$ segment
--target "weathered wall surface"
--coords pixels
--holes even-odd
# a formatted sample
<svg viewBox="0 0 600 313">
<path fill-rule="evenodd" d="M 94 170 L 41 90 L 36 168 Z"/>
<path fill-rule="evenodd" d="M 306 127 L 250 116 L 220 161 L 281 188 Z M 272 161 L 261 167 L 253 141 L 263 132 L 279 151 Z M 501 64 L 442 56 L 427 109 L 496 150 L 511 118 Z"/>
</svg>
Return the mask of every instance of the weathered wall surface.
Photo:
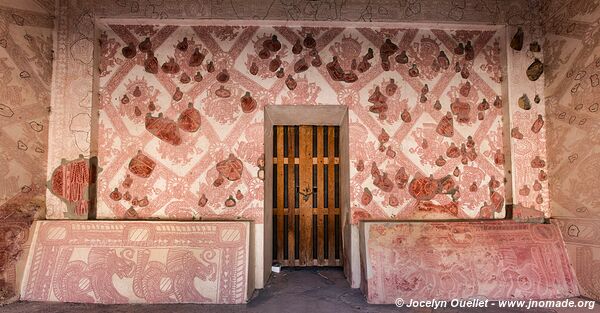
<svg viewBox="0 0 600 313">
<path fill-rule="evenodd" d="M 50 103 L 50 91 L 52 64 L 53 1 L 0 1 L 0 236 L 0 302 L 15 295 L 16 278 L 15 263 L 21 254 L 23 244 L 27 239 L 29 226 L 35 214 L 44 214 L 44 204 L 46 177 L 48 114 Z"/>
<path fill-rule="evenodd" d="M 597 270 L 600 259 L 599 228 L 600 230 L 600 204 L 597 191 L 600 180 L 600 120 L 598 116 L 600 91 L 600 61 L 598 57 L 600 50 L 600 3 L 596 1 L 552 1 L 547 11 L 545 52 L 546 66 L 546 87 L 545 91 L 548 108 L 548 147 L 551 206 L 552 215 L 561 229 L 577 274 L 580 279 L 581 293 L 596 300 L 600 299 L 600 275 Z"/>
<path fill-rule="evenodd" d="M 363 278 L 362 288 L 369 303 L 390 304 L 397 298 L 419 300 L 468 298 L 477 297 L 494 300 L 526 299 L 560 299 L 579 295 L 576 279 L 569 262 L 559 229 L 555 225 L 518 223 L 511 221 L 490 222 L 423 223 L 383 222 L 365 222 L 361 227 L 361 246 Z"/>
<path fill-rule="evenodd" d="M 451 0 L 443 1 L 420 1 L 400 2 L 376 1 L 326 2 L 302 1 L 289 4 L 275 1 L 267 5 L 244 1 L 200 2 L 196 1 L 164 1 L 159 4 L 152 2 L 140 2 L 132 0 L 118 1 L 58 1 L 57 17 L 56 68 L 53 83 L 53 105 L 50 125 L 49 136 L 54 143 L 48 150 L 48 176 L 56 177 L 56 182 L 65 182 L 67 178 L 76 177 L 75 183 L 66 185 L 57 184 L 60 188 L 51 189 L 47 194 L 47 218 L 85 218 L 85 210 L 89 208 L 87 201 L 89 195 L 85 194 L 85 185 L 93 182 L 93 176 L 79 158 L 80 153 L 87 157 L 98 156 L 98 150 L 103 139 L 96 131 L 96 113 L 93 107 L 95 97 L 93 87 L 95 72 L 93 53 L 95 43 L 102 39 L 101 33 L 95 33 L 95 19 L 100 17 L 139 19 L 213 19 L 236 20 L 277 20 L 296 21 L 298 26 L 303 26 L 300 20 L 351 22 L 344 27 L 357 27 L 356 22 L 383 22 L 387 21 L 400 22 L 434 22 L 501 24 L 505 23 L 509 25 L 509 36 L 516 32 L 516 26 L 522 26 L 527 34 L 531 34 L 527 40 L 537 40 L 541 38 L 540 17 L 541 7 L 538 1 L 513 1 L 499 3 L 495 1 L 467 1 L 461 4 Z M 544 150 L 540 150 L 540 143 L 544 142 L 544 131 L 535 136 L 527 133 L 537 116 L 531 112 L 544 115 L 544 99 L 538 103 L 531 101 L 533 110 L 526 112 L 516 112 L 514 116 L 525 139 L 519 152 L 513 155 L 512 171 L 518 174 L 517 178 L 509 180 L 516 186 L 509 186 L 516 190 L 524 189 L 523 194 L 515 193 L 514 203 L 522 204 L 522 208 L 533 208 L 534 216 L 548 215 L 547 186 L 546 181 L 535 185 L 535 190 L 531 191 L 541 169 L 530 166 L 535 158 L 545 162 Z M 211 184 L 217 179 L 212 164 L 205 163 L 211 168 L 203 176 L 202 171 L 198 171 L 199 178 L 195 180 L 193 189 L 183 188 L 180 191 L 190 196 L 186 201 L 195 205 L 193 210 L 198 210 L 197 203 L 203 192 L 210 201 L 203 208 L 203 215 L 227 217 L 230 215 L 252 217 L 256 220 L 256 212 L 260 212 L 260 207 L 256 207 L 248 198 L 254 187 L 241 184 L 239 189 L 244 197 L 239 206 L 230 211 L 223 209 L 224 200 L 233 191 L 237 192 L 239 181 L 225 184 L 213 197 L 200 190 L 200 184 L 206 184 L 206 190 L 214 189 Z M 144 196 L 148 196 L 149 203 L 153 196 L 167 195 L 154 203 L 152 207 L 148 204 L 145 209 L 140 210 L 142 216 L 166 216 L 167 205 L 172 203 L 172 212 L 181 211 L 182 205 L 176 203 L 178 200 L 163 192 L 166 181 L 160 181 L 149 193 L 129 194 L 132 202 L 137 195 L 136 203 L 140 204 L 140 197 L 145 202 Z M 356 208 L 357 216 L 353 221 L 370 216 L 402 217 L 400 206 L 394 207 L 396 201 L 371 188 L 374 196 L 370 204 L 371 208 L 364 210 L 362 204 Z M 379 148 L 378 138 L 382 127 L 376 126 L 385 124 L 371 113 L 367 113 L 368 119 L 356 114 L 355 120 L 371 120 L 368 125 L 369 132 L 365 144 L 373 146 L 362 150 L 373 155 L 375 160 L 380 159 L 390 163 L 392 159 L 387 157 L 385 153 L 374 150 Z M 543 81 L 543 77 L 535 83 L 529 82 L 524 75 L 510 77 L 504 71 L 500 77 L 508 79 L 508 90 L 513 86 L 515 91 L 504 104 L 516 108 L 520 90 L 538 90 L 537 85 Z M 99 189 L 110 192 L 125 181 L 125 173 L 122 166 L 133 157 L 132 153 L 137 152 L 131 145 L 117 140 L 113 143 L 118 146 L 124 143 L 128 150 L 126 156 L 114 163 L 121 167 L 109 169 L 117 176 Z M 359 203 L 357 198 L 362 198 L 362 186 L 374 185 L 374 175 L 370 174 L 369 158 L 364 157 L 365 169 L 361 172 L 363 183 L 354 187 L 354 204 Z M 467 202 L 471 195 L 484 195 L 483 190 L 488 189 L 489 180 L 484 182 L 485 176 L 477 174 L 468 179 L 475 181 L 476 191 L 460 190 L 461 197 Z M 507 56 L 513 63 L 518 65 L 516 70 L 523 71 L 533 61 L 534 55 L 527 53 L 527 42 L 522 52 Z M 115 203 L 98 208 L 109 216 L 122 216 L 131 205 L 118 199 L 119 203 Z M 250 178 L 256 169 L 256 160 L 245 161 L 242 153 L 233 156 L 244 162 L 244 171 L 248 171 L 242 180 L 251 179 L 257 182 L 256 178 Z M 399 90 L 416 94 L 417 98 L 405 98 L 412 100 L 403 105 L 420 107 L 421 103 L 416 103 L 420 98 L 421 85 L 413 84 L 406 90 Z M 449 206 L 450 212 L 460 212 L 464 215 L 475 216 L 482 212 L 494 211 L 491 201 L 466 215 L 461 209 L 455 211 L 456 205 Z M 374 85 L 363 87 L 357 97 L 346 97 L 346 100 L 356 101 L 360 99 L 360 106 L 366 107 L 370 93 L 365 93 L 364 90 L 373 89 Z M 174 83 L 167 84 L 167 89 L 161 81 L 162 88 L 155 82 L 147 80 L 153 88 L 160 92 L 162 98 L 167 94 L 174 95 Z M 175 177 L 171 182 L 175 186 L 185 184 L 189 177 L 174 175 L 163 170 L 168 168 L 160 164 L 164 177 Z M 375 35 L 369 35 L 368 41 L 361 42 L 361 47 L 373 44 L 376 48 L 380 46 L 385 32 Z M 230 47 L 223 43 L 232 41 L 218 39 L 204 48 L 208 52 L 220 50 L 222 45 L 229 51 Z M 176 112 L 181 112 L 187 103 L 180 101 L 174 105 L 167 117 L 171 119 L 177 117 Z M 215 156 L 220 160 L 225 159 L 234 147 L 224 145 Z M 419 67 L 432 69 L 433 61 L 429 52 L 423 50 L 428 59 L 419 61 Z M 474 77 L 481 75 L 491 77 L 486 72 L 499 70 L 492 67 L 485 69 L 473 68 Z M 379 56 L 376 52 L 375 57 L 371 62 L 374 75 L 380 71 Z M 205 112 L 200 112 L 205 114 L 202 126 L 210 125 L 210 120 L 215 121 L 224 117 L 210 116 Z M 144 184 L 157 183 L 150 178 L 132 183 L 138 188 Z M 444 210 L 437 202 L 425 207 L 424 213 L 428 210 Z M 158 149 L 161 141 L 154 140 L 155 145 L 140 150 L 151 148 L 156 155 L 161 153 Z M 509 147 L 515 151 L 516 140 L 504 142 L 503 149 Z M 441 46 L 450 49 L 454 48 L 434 39 L 437 43 L 432 46 L 434 51 Z M 236 109 L 232 116 L 237 118 L 241 115 L 239 107 L 230 105 L 229 109 Z M 440 95 L 447 91 L 434 89 L 432 83 L 429 88 L 433 94 Z M 241 91 L 247 91 L 239 87 L 230 99 L 239 99 Z M 262 251 L 262 240 L 257 236 L 256 251 Z M 261 237 L 263 224 L 256 224 L 256 234 Z M 178 214 L 187 219 L 194 218 L 194 212 Z M 425 162 L 435 161 L 440 156 L 427 155 Z M 301 79 L 297 79 L 299 91 L 307 86 Z M 482 100 L 477 89 L 472 87 L 472 91 L 477 91 L 477 97 L 468 101 L 478 101 Z M 477 158 L 490 160 L 491 156 L 480 153 Z M 415 187 L 433 186 L 425 180 Z M 329 95 L 334 103 L 341 103 L 337 96 Z M 386 130 L 390 136 L 389 146 L 393 145 L 395 137 Z M 423 171 L 416 165 L 408 175 L 416 174 L 418 169 Z M 198 137 L 202 130 L 192 135 L 184 134 L 183 137 Z M 492 151 L 490 145 L 482 144 L 484 151 Z M 437 170 L 437 165 L 429 165 L 427 171 Z M 415 145 L 412 149 L 422 150 L 423 143 L 421 139 L 420 146 Z M 438 122 L 441 115 L 434 115 L 433 125 Z M 449 170 L 443 169 L 439 173 L 454 173 L 453 168 Z M 282 88 L 285 75 L 276 85 Z M 357 158 L 352 168 L 360 168 Z M 323 66 L 332 60 L 322 58 Z M 118 96 L 122 97 L 126 89 L 120 89 Z M 102 99 L 98 99 L 98 108 L 102 109 Z M 214 97 L 214 94 L 202 94 L 201 97 Z M 122 125 L 114 129 L 120 132 L 124 131 Z M 448 215 L 448 212 L 434 213 L 439 216 Z M 132 39 L 141 39 L 142 35 L 128 37 Z M 159 55 L 161 63 L 165 61 L 165 55 Z M 154 104 L 166 108 L 172 104 Z M 388 118 L 393 112 L 396 117 L 400 112 L 389 111 Z M 381 77 L 379 83 L 383 88 L 385 81 Z M 143 130 L 136 121 L 136 131 Z M 237 64 L 235 68 L 244 70 L 243 65 Z M 403 122 L 398 122 L 391 129 L 401 126 Z M 132 121 L 137 119 L 134 107 Z M 66 165 L 62 163 L 63 159 L 72 161 Z M 442 103 L 448 111 L 449 102 Z M 431 147 L 436 143 L 427 142 L 426 146 Z M 535 94 L 528 94 L 529 99 L 534 99 Z M 409 111 L 413 116 L 419 117 L 418 113 Z M 154 126 L 164 125 L 164 119 Z M 394 152 L 401 154 L 399 145 Z M 290 39 L 285 39 L 287 45 L 292 44 Z M 414 193 L 430 192 L 422 189 Z M 355 276 L 352 280 L 355 287 L 357 282 Z M 334 85 L 340 86 L 344 84 L 336 81 Z M 258 101 L 259 108 L 266 104 Z M 396 174 L 389 172 L 387 179 Z M 472 107 L 476 106 L 480 102 L 472 102 Z M 389 106 L 396 110 L 402 106 Z M 141 112 L 143 108 L 138 107 L 142 117 L 145 112 Z M 175 44 L 174 39 L 170 39 L 170 45 Z M 332 84 L 326 83 L 322 86 L 326 88 Z M 183 155 L 190 152 L 182 151 L 178 154 Z M 213 129 L 220 122 L 209 126 Z M 457 87 L 461 83 L 455 82 L 453 87 Z M 428 102 L 426 108 L 430 108 L 432 103 Z M 357 261 L 357 255 L 353 255 L 352 259 Z M 214 77 L 222 68 L 217 68 Z M 385 178 L 378 183 L 387 183 Z M 409 42 L 398 42 L 406 46 Z M 426 81 L 413 80 L 422 84 Z M 163 158 L 171 157 L 168 152 Z M 254 55 L 259 52 L 255 46 Z M 207 87 L 207 81 L 212 81 L 207 79 L 203 84 Z M 251 86 L 251 82 L 247 80 L 246 85 Z M 249 121 L 249 114 L 243 117 Z M 383 178 L 383 172 L 376 177 Z M 353 272 L 358 273 L 358 269 L 354 267 Z M 478 57 L 483 57 L 478 49 Z M 258 100 L 260 95 L 252 95 Z M 269 96 L 280 93 L 268 93 Z M 487 99 L 489 105 L 494 102 Z M 356 134 L 363 130 L 354 130 Z M 460 172 L 469 174 L 469 170 Z M 98 197 L 107 197 L 105 193 Z M 502 212 L 492 214 L 500 216 Z M 118 20 L 111 23 L 118 25 Z M 491 119 L 484 119 L 487 124 Z M 383 145 L 386 153 L 388 147 Z M 536 162 L 538 166 L 544 162 Z M 111 102 L 118 99 L 110 98 Z M 511 129 L 516 125 L 512 122 Z M 214 38 L 213 33 L 208 38 Z M 126 43 L 121 38 L 121 44 Z M 343 64 L 347 69 L 349 64 Z M 486 84 L 496 84 L 490 81 Z M 109 155 L 115 152 L 107 151 Z M 480 171 L 475 167 L 474 172 Z M 452 57 L 447 50 L 448 57 Z M 246 76 L 248 72 L 241 72 Z M 126 194 L 121 192 L 122 198 Z M 352 233 L 357 234 L 355 228 Z M 135 62 L 126 62 L 131 65 Z M 110 118 L 115 119 L 115 114 Z M 239 78 L 234 76 L 232 80 Z M 198 109 L 206 109 L 198 106 Z M 465 134 L 461 134 L 464 140 Z M 220 142 L 225 140 L 219 138 Z M 108 55 L 108 59 L 113 57 Z"/>
<path fill-rule="evenodd" d="M 253 282 L 249 282 L 250 254 L 249 244 L 250 232 L 250 222 L 153 222 L 51 221 L 37 221 L 35 225 L 34 233 L 22 287 L 22 298 L 26 300 L 95 303 L 214 303 L 233 304 L 246 302 L 253 289 Z"/>
</svg>

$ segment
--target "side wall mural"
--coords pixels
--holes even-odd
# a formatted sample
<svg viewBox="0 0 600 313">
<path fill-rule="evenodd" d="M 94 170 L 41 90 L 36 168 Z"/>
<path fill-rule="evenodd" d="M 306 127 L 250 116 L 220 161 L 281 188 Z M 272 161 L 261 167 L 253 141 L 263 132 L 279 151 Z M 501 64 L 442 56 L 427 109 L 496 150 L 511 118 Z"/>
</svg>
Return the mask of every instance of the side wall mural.
<svg viewBox="0 0 600 313">
<path fill-rule="evenodd" d="M 271 104 L 304 105 L 340 104 L 350 107 L 351 202 L 353 221 L 363 218 L 504 218 L 504 183 L 503 111 L 501 50 L 505 45 L 501 30 L 392 29 L 372 28 L 275 27 L 107 25 L 101 29 L 99 147 L 98 218 L 153 217 L 176 219 L 212 218 L 244 218 L 262 222 L 263 181 L 259 178 L 263 159 L 263 106 Z"/>
<path fill-rule="evenodd" d="M 53 1 L 18 1 L 18 3 L 3 1 L 0 6 L 0 94 L 0 303 L 16 295 L 17 276 L 15 263 L 22 254 L 22 246 L 27 240 L 30 224 L 36 215 L 43 216 L 45 195 L 48 128 L 48 115 L 50 104 L 50 91 L 52 64 Z"/>
<path fill-rule="evenodd" d="M 596 269 L 600 261 L 600 233 L 600 204 L 597 194 L 597 187 L 600 182 L 600 126 L 598 97 L 600 96 L 599 80 L 600 52 L 600 4 L 596 1 L 552 1 L 547 13 L 546 22 L 546 95 L 548 106 L 548 142 L 549 170 L 552 214 L 561 229 L 577 274 L 580 279 L 581 294 L 597 300 L 600 300 L 600 275 Z"/>
</svg>

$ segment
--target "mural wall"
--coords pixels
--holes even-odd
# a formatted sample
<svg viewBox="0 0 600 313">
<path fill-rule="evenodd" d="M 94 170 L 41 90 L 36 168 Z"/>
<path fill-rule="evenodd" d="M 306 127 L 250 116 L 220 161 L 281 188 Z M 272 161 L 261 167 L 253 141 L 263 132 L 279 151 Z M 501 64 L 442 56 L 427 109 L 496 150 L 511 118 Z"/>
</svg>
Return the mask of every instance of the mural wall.
<svg viewBox="0 0 600 313">
<path fill-rule="evenodd" d="M 495 30 L 467 30 L 304 27 L 300 28 L 274 27 L 109 25 L 101 29 L 102 50 L 100 79 L 99 158 L 98 218 L 153 217 L 176 219 L 211 218 L 244 218 L 262 222 L 263 181 L 259 178 L 263 159 L 263 106 L 270 104 L 340 104 L 350 107 L 351 206 L 354 223 L 361 218 L 502 218 L 504 214 L 504 172 L 502 70 L 500 53 L 504 43 L 502 32 Z"/>
<path fill-rule="evenodd" d="M 29 226 L 34 216 L 44 214 L 44 198 L 45 194 L 48 127 L 48 114 L 50 107 L 50 90 L 52 67 L 52 59 L 53 1 L 1 1 L 0 7 L 0 91 L 0 303 L 15 295 L 16 277 L 15 263 L 21 254 L 23 244 L 27 239 Z"/>
<path fill-rule="evenodd" d="M 598 133 L 600 122 L 598 110 L 600 63 L 598 59 L 600 43 L 600 4 L 596 1 L 552 1 L 547 11 L 546 23 L 546 94 L 548 106 L 548 146 L 551 201 L 552 215 L 560 226 L 577 273 L 580 278 L 580 286 L 582 294 L 595 299 L 600 299 L 600 277 L 595 269 L 600 261 L 600 247 L 598 243 L 600 223 L 600 203 L 597 196 L 596 186 L 600 183 L 600 143 Z"/>
</svg>

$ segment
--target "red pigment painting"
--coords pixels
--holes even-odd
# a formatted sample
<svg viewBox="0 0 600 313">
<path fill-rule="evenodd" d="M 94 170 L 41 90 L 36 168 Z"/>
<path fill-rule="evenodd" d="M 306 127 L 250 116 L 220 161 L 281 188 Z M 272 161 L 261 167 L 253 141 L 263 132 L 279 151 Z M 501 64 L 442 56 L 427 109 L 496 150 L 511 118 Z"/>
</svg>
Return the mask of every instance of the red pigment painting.
<svg viewBox="0 0 600 313">
<path fill-rule="evenodd" d="M 504 150 L 500 51 L 505 44 L 503 35 L 492 28 L 484 30 L 307 27 L 102 25 L 101 104 L 99 124 L 99 162 L 103 170 L 99 178 L 98 217 L 117 218 L 129 216 L 186 219 L 215 218 L 244 218 L 263 223 L 263 168 L 258 160 L 264 157 L 263 107 L 272 104 L 301 105 L 339 104 L 349 107 L 350 155 L 350 199 L 352 224 L 363 218 L 482 218 L 491 219 L 504 217 Z M 128 165 L 140 152 L 156 163 L 146 177 L 135 174 Z M 116 187 L 122 195 L 128 192 L 129 198 L 112 194 Z"/>
<path fill-rule="evenodd" d="M 392 304 L 398 297 L 416 300 L 450 300 L 458 298 L 479 298 L 499 300 L 522 299 L 560 299 L 577 296 L 579 293 L 576 280 L 558 227 L 550 224 L 528 224 L 509 221 L 488 222 L 407 223 L 397 222 L 366 222 L 360 229 L 364 233 L 363 252 L 363 282 L 361 286 L 369 303 Z M 414 258 L 415 254 L 423 257 Z"/>
</svg>

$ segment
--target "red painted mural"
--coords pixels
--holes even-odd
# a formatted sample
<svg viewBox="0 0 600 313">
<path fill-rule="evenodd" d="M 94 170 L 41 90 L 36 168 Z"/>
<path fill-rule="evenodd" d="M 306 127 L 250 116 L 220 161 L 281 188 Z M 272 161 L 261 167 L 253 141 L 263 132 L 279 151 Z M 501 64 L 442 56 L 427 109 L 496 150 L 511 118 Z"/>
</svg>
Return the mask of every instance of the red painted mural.
<svg viewBox="0 0 600 313">
<path fill-rule="evenodd" d="M 263 185 L 258 161 L 263 155 L 263 106 L 270 104 L 316 105 L 323 104 L 342 104 L 350 108 L 351 203 L 354 222 L 361 218 L 503 218 L 504 179 L 500 48 L 504 45 L 503 35 L 495 30 L 411 29 L 308 27 L 204 26 L 104 25 L 102 29 L 99 165 L 103 170 L 99 178 L 98 217 L 120 218 L 133 208 L 138 217 L 190 219 L 203 218 L 248 218 L 262 223 Z M 131 171 L 131 161 L 141 153 L 155 166 L 141 176 Z M 147 199 L 147 206 L 138 205 L 141 198 Z M 365 172 L 365 164 L 378 164 Z M 128 197 L 114 195 L 115 190 Z"/>
<path fill-rule="evenodd" d="M 53 221 L 49 222 L 37 222 L 33 241 L 23 280 L 23 299 L 37 301 L 51 301 L 93 303 L 244 303 L 248 298 L 249 222 L 203 222 L 185 223 L 119 222 Z"/>
</svg>

